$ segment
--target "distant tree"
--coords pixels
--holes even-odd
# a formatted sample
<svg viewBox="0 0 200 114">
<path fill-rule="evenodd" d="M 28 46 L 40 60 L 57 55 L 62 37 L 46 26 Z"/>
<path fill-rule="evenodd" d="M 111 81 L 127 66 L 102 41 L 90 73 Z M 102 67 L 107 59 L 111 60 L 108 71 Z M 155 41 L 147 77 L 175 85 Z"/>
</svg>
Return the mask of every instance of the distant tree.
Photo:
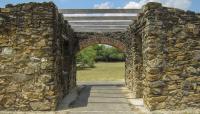
<svg viewBox="0 0 200 114">
<path fill-rule="evenodd" d="M 93 47 L 89 47 L 83 50 L 79 53 L 78 52 L 77 58 L 77 62 L 80 68 L 81 67 L 94 67 L 95 60 L 96 56 L 96 51 Z"/>
<path fill-rule="evenodd" d="M 97 45 L 94 47 L 97 53 L 96 61 L 104 61 L 108 62 L 111 61 L 109 62 L 116 61 L 123 61 L 125 60 L 125 56 L 123 52 L 120 52 L 117 48 L 105 45 Z"/>
<path fill-rule="evenodd" d="M 120 52 L 119 53 L 119 49 L 118 51 L 117 49 L 112 47 L 111 49 L 110 47 L 109 59 L 113 61 L 124 61 L 125 60 L 125 56 L 124 53 Z"/>
<path fill-rule="evenodd" d="M 125 60 L 125 56 L 124 53 L 121 52 L 117 49 L 113 47 L 106 45 L 93 45 L 95 46 L 91 46 L 84 49 L 80 52 L 77 55 L 77 65 L 80 67 L 94 67 L 94 65 L 95 61 L 112 62 L 119 61 L 123 61 Z"/>
</svg>

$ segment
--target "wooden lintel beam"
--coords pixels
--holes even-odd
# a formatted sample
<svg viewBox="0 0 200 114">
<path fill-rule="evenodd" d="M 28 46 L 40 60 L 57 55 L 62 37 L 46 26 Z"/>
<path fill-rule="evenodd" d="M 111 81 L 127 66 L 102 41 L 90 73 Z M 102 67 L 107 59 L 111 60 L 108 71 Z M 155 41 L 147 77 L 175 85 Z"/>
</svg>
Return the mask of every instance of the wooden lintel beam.
<svg viewBox="0 0 200 114">
<path fill-rule="evenodd" d="M 141 11 L 141 9 L 59 9 L 59 12 L 65 14 L 88 14 L 103 13 L 140 13 Z"/>
<path fill-rule="evenodd" d="M 135 16 L 65 16 L 64 19 L 69 21 L 72 20 L 135 20 L 138 18 Z"/>
<path fill-rule="evenodd" d="M 126 29 L 74 29 L 75 32 L 121 32 L 126 31 Z"/>
<path fill-rule="evenodd" d="M 93 28 L 98 27 L 120 27 L 125 28 L 129 26 L 130 25 L 71 25 L 71 27 L 78 27 L 76 28 L 81 27 L 95 27 Z"/>
<path fill-rule="evenodd" d="M 70 26 L 74 29 L 126 29 L 129 27 L 127 26 Z"/>
<path fill-rule="evenodd" d="M 93 21 L 89 22 L 91 21 L 85 22 L 78 21 L 72 22 L 74 21 L 69 21 L 69 24 L 72 26 L 79 26 L 88 25 L 86 26 L 93 25 L 91 26 L 100 25 L 114 25 L 112 26 L 117 25 L 127 25 L 128 26 L 134 22 L 130 21 L 121 21 L 123 22 L 117 21 L 112 21 L 114 22 L 109 21 L 105 22 L 107 21 L 103 22 L 91 22 Z"/>
</svg>

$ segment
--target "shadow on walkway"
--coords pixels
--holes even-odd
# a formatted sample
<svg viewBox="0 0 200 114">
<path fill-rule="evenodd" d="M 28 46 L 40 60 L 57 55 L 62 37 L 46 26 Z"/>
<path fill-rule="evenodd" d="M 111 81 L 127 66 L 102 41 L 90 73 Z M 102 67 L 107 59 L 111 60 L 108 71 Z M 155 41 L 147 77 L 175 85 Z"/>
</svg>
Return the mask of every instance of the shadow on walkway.
<svg viewBox="0 0 200 114">
<path fill-rule="evenodd" d="M 121 87 L 125 86 L 122 84 L 82 84 L 84 85 L 80 85 L 84 88 L 80 89 L 79 94 L 77 99 L 69 105 L 69 108 L 71 108 L 88 107 L 88 104 L 93 105 L 91 106 L 98 105 L 102 105 L 122 104 L 130 104 L 127 102 L 123 100 L 127 98 L 124 95 L 125 93 L 121 91 Z"/>
<path fill-rule="evenodd" d="M 88 85 L 84 85 L 84 87 L 77 93 L 79 94 L 78 97 L 75 101 L 71 103 L 69 107 L 71 108 L 82 107 L 86 107 L 88 103 L 88 99 L 90 95 L 90 92 L 92 87 Z"/>
<path fill-rule="evenodd" d="M 128 91 L 124 91 L 124 83 L 112 82 L 113 83 L 107 82 L 103 82 L 105 83 L 99 82 L 93 82 L 87 83 L 83 82 L 85 83 L 79 83 L 78 86 L 80 87 L 78 93 L 78 95 L 75 101 L 74 101 L 66 107 L 61 109 L 62 110 L 69 110 L 72 114 L 72 112 L 77 114 L 80 112 L 99 112 L 103 113 L 116 114 L 122 112 L 126 114 L 132 114 L 131 108 L 130 106 L 130 102 L 128 102 L 128 97 L 126 96 L 127 92 Z"/>
</svg>

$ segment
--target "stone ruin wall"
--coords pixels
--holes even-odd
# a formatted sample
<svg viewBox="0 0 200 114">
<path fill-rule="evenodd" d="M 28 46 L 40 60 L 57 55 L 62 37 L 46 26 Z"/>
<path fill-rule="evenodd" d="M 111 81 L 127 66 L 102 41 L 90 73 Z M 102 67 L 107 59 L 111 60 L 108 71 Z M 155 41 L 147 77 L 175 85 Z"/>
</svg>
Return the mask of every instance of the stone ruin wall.
<svg viewBox="0 0 200 114">
<path fill-rule="evenodd" d="M 63 16 L 58 13 L 56 6 L 52 3 L 29 3 L 13 6 L 8 4 L 6 8 L 1 8 L 0 13 L 0 110 L 55 110 L 57 105 L 63 97 L 69 93 L 76 85 L 76 66 L 75 55 L 79 49 L 79 44 L 80 36 L 75 34 L 66 21 L 63 20 Z M 200 36 L 200 15 L 192 12 L 186 12 L 178 9 L 162 7 L 159 3 L 149 3 L 143 7 L 143 12 L 139 15 L 137 20 L 130 26 L 127 32 L 123 33 L 88 34 L 85 36 L 106 37 L 113 38 L 125 44 L 126 46 L 125 78 L 127 87 L 132 90 L 135 98 L 143 98 L 146 106 L 149 110 L 168 109 L 172 110 L 193 107 L 200 108 L 200 82 L 199 78 L 200 72 L 199 68 L 200 54 L 199 40 Z"/>
<path fill-rule="evenodd" d="M 192 108 L 200 108 L 200 67 L 199 63 L 200 59 L 200 19 L 200 15 L 190 11 L 186 12 L 182 10 L 171 8 L 162 7 L 161 4 L 155 3 L 149 3 L 143 7 L 143 11 L 138 18 L 138 20 L 129 28 L 133 31 L 135 35 L 131 37 L 141 40 L 142 44 L 142 56 L 143 62 L 138 62 L 134 60 L 133 64 L 133 68 L 141 65 L 142 71 L 137 71 L 136 73 L 133 69 L 133 83 L 136 81 L 141 79 L 144 90 L 142 94 L 138 93 L 139 95 L 143 95 L 144 102 L 147 108 L 151 110 L 164 109 L 169 110 Z M 133 87 L 136 90 L 140 90 L 137 84 Z M 133 39 L 133 45 L 137 41 Z M 138 46 L 132 46 L 135 48 L 139 47 Z M 139 73 L 135 75 L 138 72 L 142 72 L 142 74 Z M 136 51 L 135 53 L 141 53 Z M 137 57 L 137 54 L 133 55 Z M 141 78 L 137 77 L 141 75 Z"/>
<path fill-rule="evenodd" d="M 0 11 L 0 110 L 55 110 L 57 104 L 75 85 L 75 74 L 73 69 L 75 65 L 69 65 L 64 62 L 75 62 L 69 60 L 69 54 L 73 55 L 73 50 L 65 51 L 65 50 L 72 46 L 73 42 L 72 40 L 75 36 L 72 30 L 68 24 L 63 19 L 62 15 L 58 14 L 56 6 L 52 3 L 30 3 L 26 4 L 22 4 L 14 6 L 12 5 L 7 5 L 6 8 L 1 8 Z M 68 65 L 70 67 L 65 67 L 64 65 Z"/>
<path fill-rule="evenodd" d="M 128 29 L 126 33 L 126 38 L 125 40 L 127 48 L 126 55 L 125 67 L 126 69 L 125 74 L 125 78 L 126 86 L 132 91 L 134 99 L 135 98 L 142 98 L 143 92 L 143 86 L 142 82 L 144 78 L 142 75 L 142 47 L 141 49 L 142 43 L 141 36 L 136 35 L 136 32 L 143 27 L 139 24 L 136 24 L 135 21 Z M 139 25 L 140 28 L 135 28 L 139 26 L 136 25 Z"/>
</svg>

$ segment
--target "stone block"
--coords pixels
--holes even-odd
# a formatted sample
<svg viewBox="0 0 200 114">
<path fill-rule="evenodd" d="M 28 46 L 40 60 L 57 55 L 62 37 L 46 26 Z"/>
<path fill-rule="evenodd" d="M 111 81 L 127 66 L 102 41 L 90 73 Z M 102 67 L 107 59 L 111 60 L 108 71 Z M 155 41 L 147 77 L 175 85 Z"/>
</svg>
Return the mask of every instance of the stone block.
<svg viewBox="0 0 200 114">
<path fill-rule="evenodd" d="M 5 13 L 9 13 L 11 11 L 10 8 L 0 8 L 0 12 Z"/>
<path fill-rule="evenodd" d="M 142 7 L 143 12 L 146 12 L 148 10 L 160 8 L 163 6 L 161 5 L 163 4 L 154 2 L 150 2 L 148 3 Z"/>
<path fill-rule="evenodd" d="M 43 102 L 42 101 L 40 102 L 31 102 L 30 105 L 32 109 L 32 110 L 37 111 L 46 111 L 51 109 L 51 103 L 47 101 Z"/>
<path fill-rule="evenodd" d="M 164 81 L 153 81 L 155 82 L 150 82 L 149 86 L 153 88 L 161 87 L 165 86 L 165 85 Z"/>
<path fill-rule="evenodd" d="M 148 102 L 151 103 L 155 103 L 155 102 L 159 103 L 164 102 L 167 98 L 167 96 L 159 96 L 157 97 L 152 97 L 148 99 Z"/>
<path fill-rule="evenodd" d="M 146 75 L 146 80 L 153 82 L 151 81 L 157 81 L 161 79 L 161 76 L 159 75 Z"/>
<path fill-rule="evenodd" d="M 20 73 L 13 73 L 11 76 L 12 81 L 16 83 L 19 83 L 28 81 L 32 79 L 33 79 L 33 77 L 29 75 L 27 75 Z"/>
<path fill-rule="evenodd" d="M 14 49 L 10 47 L 6 47 L 2 49 L 1 54 L 1 55 L 6 56 L 10 56 L 14 53 Z"/>
</svg>

